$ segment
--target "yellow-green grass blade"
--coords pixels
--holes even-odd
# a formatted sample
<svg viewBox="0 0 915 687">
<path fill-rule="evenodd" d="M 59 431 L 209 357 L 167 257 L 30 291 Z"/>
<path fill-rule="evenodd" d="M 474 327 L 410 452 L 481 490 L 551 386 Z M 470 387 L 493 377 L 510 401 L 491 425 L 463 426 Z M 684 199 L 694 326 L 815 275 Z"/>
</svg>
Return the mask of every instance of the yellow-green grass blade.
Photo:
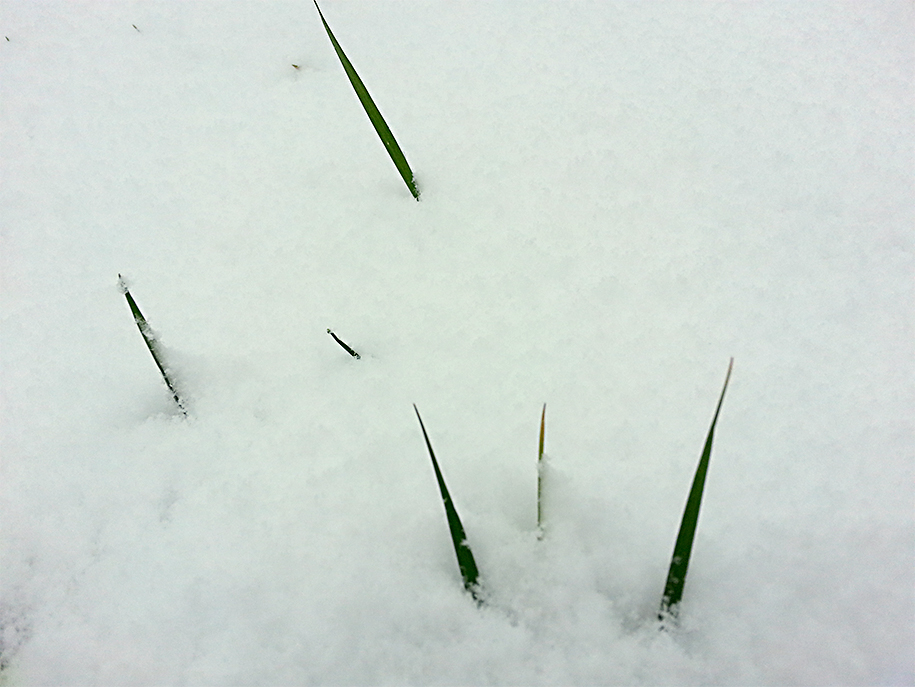
<svg viewBox="0 0 915 687">
<path fill-rule="evenodd" d="M 679 533 L 675 545 L 659 613 L 659 620 L 664 621 L 666 617 L 676 618 L 683 593 L 687 571 L 699 515 L 703 491 L 711 453 L 715 429 L 733 366 L 733 358 L 731 358 L 723 387 L 704 447 L 683 514 Z"/>
<path fill-rule="evenodd" d="M 419 201 L 420 192 L 413 173 L 402 151 L 362 81 L 336 39 L 315 0 L 315 4 L 322 22 L 337 55 L 356 93 L 384 146 L 414 198 Z"/>
<path fill-rule="evenodd" d="M 176 390 L 176 386 L 170 376 L 167 367 L 164 363 L 159 345 L 147 321 L 139 309 L 134 299 L 128 290 L 125 279 L 119 274 L 119 282 L 121 289 L 125 296 L 135 321 L 147 347 L 155 362 L 180 411 L 186 415 L 186 406 Z"/>
<path fill-rule="evenodd" d="M 451 498 L 435 456 L 431 443 L 415 403 L 414 407 L 431 458 L 438 485 L 441 493 L 458 564 L 465 588 L 478 603 L 482 603 L 478 581 L 479 573 L 473 556 L 466 538 L 465 532 Z"/>
<path fill-rule="evenodd" d="M 539 439 L 538 458 L 537 504 L 537 524 L 539 536 L 542 537 L 543 533 L 543 506 L 542 502 L 543 484 L 543 462 L 545 431 L 545 417 L 546 403 L 544 403 L 542 411 Z"/>
</svg>

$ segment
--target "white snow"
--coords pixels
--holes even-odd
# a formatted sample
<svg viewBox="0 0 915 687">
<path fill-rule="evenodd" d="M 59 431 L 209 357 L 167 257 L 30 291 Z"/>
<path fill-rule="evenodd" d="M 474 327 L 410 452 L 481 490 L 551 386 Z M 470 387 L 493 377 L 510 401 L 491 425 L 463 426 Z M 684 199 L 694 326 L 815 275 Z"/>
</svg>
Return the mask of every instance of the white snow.
<svg viewBox="0 0 915 687">
<path fill-rule="evenodd" d="M 413 201 L 364 114 L 310 2 L 33 2 L 9 0 L 0 5 L 0 391 L 0 664 L 0 683 L 12 685 L 570 684 L 914 684 L 915 672 L 915 11 L 911 2 L 465 3 L 324 0 L 322 10 L 416 171 L 423 199 Z M 719 424 L 678 630 L 659 633 L 655 617 L 686 496 L 731 355 L 736 363 Z M 462 588 L 435 479 L 411 404 L 418 404 L 483 577 L 490 602 L 478 609 Z M 117 285 L 120 272 L 160 340 L 189 403 L 189 418 L 178 414 Z M 536 538 L 536 457 L 540 409 L 547 402 L 547 537 Z M 329 327 L 363 356 L 353 360 L 326 334 Z"/>
</svg>

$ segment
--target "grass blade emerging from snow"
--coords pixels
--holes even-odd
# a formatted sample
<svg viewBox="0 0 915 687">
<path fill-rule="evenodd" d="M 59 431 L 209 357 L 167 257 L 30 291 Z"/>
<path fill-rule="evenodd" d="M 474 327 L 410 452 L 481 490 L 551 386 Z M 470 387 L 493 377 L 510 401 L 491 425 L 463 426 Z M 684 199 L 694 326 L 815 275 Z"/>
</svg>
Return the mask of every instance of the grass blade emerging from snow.
<svg viewBox="0 0 915 687">
<path fill-rule="evenodd" d="M 733 366 L 733 358 L 731 358 L 724 384 L 686 504 L 672 558 L 658 618 L 663 622 L 667 618 L 676 619 L 679 604 L 683 594 L 688 565 L 700 511 L 702 496 L 711 453 L 715 428 Z"/>
<path fill-rule="evenodd" d="M 543 512 L 542 501 L 543 475 L 544 469 L 543 462 L 545 431 L 545 416 L 546 404 L 544 403 L 542 411 L 539 439 L 538 458 L 537 504 L 537 519 L 538 537 L 542 538 L 543 534 Z"/>
<path fill-rule="evenodd" d="M 478 582 L 479 573 L 473 555 L 467 542 L 464 530 L 447 488 L 435 456 L 428 436 L 415 403 L 414 407 L 429 452 L 444 505 L 451 535 L 459 567 L 465 588 L 479 604 L 483 603 Z"/>
<path fill-rule="evenodd" d="M 158 342 L 155 337 L 153 332 L 129 291 L 125 279 L 119 274 L 119 285 L 127 300 L 129 306 L 139 330 L 165 382 L 181 412 L 186 415 L 186 408 L 176 389 L 175 385 L 169 374 L 168 369 L 164 363 Z"/>
<path fill-rule="evenodd" d="M 330 334 L 333 339 L 353 357 L 357 359 L 362 357 L 347 344 L 338 337 L 331 329 L 327 329 L 327 333 Z"/>
<path fill-rule="evenodd" d="M 404 155 L 365 86 L 341 48 L 332 32 L 315 0 L 315 4 L 322 22 L 335 51 L 357 95 L 381 140 L 411 193 L 415 199 L 419 200 L 420 192 L 416 183 L 414 175 Z"/>
</svg>

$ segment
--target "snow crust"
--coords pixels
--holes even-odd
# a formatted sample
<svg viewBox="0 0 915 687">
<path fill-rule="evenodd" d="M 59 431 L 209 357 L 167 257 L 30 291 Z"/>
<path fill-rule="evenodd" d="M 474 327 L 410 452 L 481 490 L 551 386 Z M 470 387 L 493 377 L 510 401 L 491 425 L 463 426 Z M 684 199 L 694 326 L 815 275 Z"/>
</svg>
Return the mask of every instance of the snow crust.
<svg viewBox="0 0 915 687">
<path fill-rule="evenodd" d="M 322 10 L 418 175 L 423 200 L 413 201 L 371 128 L 309 2 L 4 2 L 0 7 L 0 571 L 0 683 L 13 685 L 570 684 L 915 684 L 915 78 L 915 12 L 910 2 L 469 3 L 324 0 Z M 682 510 L 730 356 L 737 360 L 718 428 L 678 631 L 659 632 L 655 618 Z M 484 580 L 489 602 L 481 609 L 463 592 L 441 504 L 412 403 L 419 407 Z M 158 335 L 189 406 L 189 418 L 177 413 L 117 286 L 120 272 Z M 547 402 L 546 538 L 536 539 L 536 449 L 543 402 Z M 329 327 L 362 355 L 355 361 L 326 334 Z"/>
</svg>

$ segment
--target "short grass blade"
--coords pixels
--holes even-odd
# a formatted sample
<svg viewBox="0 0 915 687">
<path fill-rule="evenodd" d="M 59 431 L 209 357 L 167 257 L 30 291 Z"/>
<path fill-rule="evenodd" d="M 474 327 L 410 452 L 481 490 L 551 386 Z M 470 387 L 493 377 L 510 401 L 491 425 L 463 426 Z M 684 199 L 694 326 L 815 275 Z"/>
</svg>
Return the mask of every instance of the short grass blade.
<svg viewBox="0 0 915 687">
<path fill-rule="evenodd" d="M 457 560 L 465 588 L 479 604 L 483 603 L 478 582 L 479 573 L 473 555 L 467 542 L 464 530 L 447 488 L 435 456 L 427 433 L 415 403 L 414 407 L 431 458 L 434 470 L 443 501 Z"/>
<path fill-rule="evenodd" d="M 125 296 L 139 330 L 159 370 L 181 413 L 186 414 L 185 404 L 176 390 L 176 386 L 170 376 L 167 368 L 163 361 L 163 357 L 160 350 L 159 345 L 148 323 L 135 302 L 127 287 L 125 279 L 119 274 L 119 285 Z"/>
<path fill-rule="evenodd" d="M 541 539 L 543 535 L 543 505 L 542 501 L 543 489 L 543 474 L 544 470 L 543 461 L 545 433 L 545 416 L 546 404 L 544 403 L 542 411 L 539 439 L 538 460 L 537 502 L 537 519 L 538 535 Z"/>
<path fill-rule="evenodd" d="M 328 328 L 327 331 L 336 342 L 353 357 L 357 359 L 361 359 L 361 356 L 347 344 L 336 335 L 332 330 Z"/>
<path fill-rule="evenodd" d="M 733 358 L 731 358 L 724 384 L 686 504 L 672 558 L 658 618 L 663 622 L 668 618 L 676 619 L 683 592 L 687 571 L 700 510 L 702 496 L 712 448 L 714 432 L 733 366 Z"/>
<path fill-rule="evenodd" d="M 415 200 L 419 200 L 420 192 L 413 173 L 402 151 L 365 86 L 334 36 L 319 7 L 315 0 L 315 4 L 322 22 L 335 51 L 357 95 L 383 144 Z"/>
</svg>

